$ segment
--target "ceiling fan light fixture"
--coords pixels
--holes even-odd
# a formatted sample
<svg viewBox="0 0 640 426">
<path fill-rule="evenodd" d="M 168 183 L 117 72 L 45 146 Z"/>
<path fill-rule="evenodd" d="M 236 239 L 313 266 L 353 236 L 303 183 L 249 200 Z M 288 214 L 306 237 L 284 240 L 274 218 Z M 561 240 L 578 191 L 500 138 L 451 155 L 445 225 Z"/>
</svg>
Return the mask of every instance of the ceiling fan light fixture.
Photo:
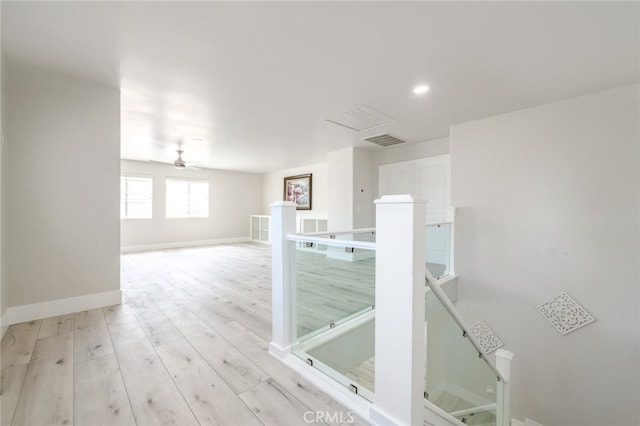
<svg viewBox="0 0 640 426">
<path fill-rule="evenodd" d="M 182 169 L 186 168 L 186 164 L 182 158 L 181 157 L 181 156 L 183 152 L 182 150 L 177 150 L 176 152 L 178 153 L 178 157 L 174 162 L 174 168 L 178 169 Z"/>
</svg>

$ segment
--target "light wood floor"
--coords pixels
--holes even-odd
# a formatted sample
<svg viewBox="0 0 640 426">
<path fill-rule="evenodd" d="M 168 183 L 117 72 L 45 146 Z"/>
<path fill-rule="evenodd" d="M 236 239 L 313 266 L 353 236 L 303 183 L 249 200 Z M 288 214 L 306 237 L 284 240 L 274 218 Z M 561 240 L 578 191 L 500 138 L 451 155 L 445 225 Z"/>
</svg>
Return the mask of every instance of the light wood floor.
<svg viewBox="0 0 640 426">
<path fill-rule="evenodd" d="M 364 387 L 373 393 L 375 390 L 375 356 L 373 356 L 366 360 L 352 370 L 345 374 L 345 376 L 351 379 L 356 383 Z"/>
<path fill-rule="evenodd" d="M 214 424 L 221 425 L 305 425 L 305 412 L 342 413 L 329 419 L 351 419 L 347 410 L 268 354 L 267 348 L 271 335 L 270 246 L 246 243 L 242 244 L 123 255 L 121 262 L 122 305 L 88 311 L 11 326 L 2 341 L 1 425 L 10 425 L 176 425 Z M 353 424 L 367 424 L 354 416 Z"/>
<path fill-rule="evenodd" d="M 331 258 L 327 256 L 325 251 L 308 251 L 304 249 L 296 249 L 296 297 L 297 337 L 299 338 L 367 309 L 371 309 L 375 302 L 375 257 L 352 261 L 348 261 Z"/>
</svg>

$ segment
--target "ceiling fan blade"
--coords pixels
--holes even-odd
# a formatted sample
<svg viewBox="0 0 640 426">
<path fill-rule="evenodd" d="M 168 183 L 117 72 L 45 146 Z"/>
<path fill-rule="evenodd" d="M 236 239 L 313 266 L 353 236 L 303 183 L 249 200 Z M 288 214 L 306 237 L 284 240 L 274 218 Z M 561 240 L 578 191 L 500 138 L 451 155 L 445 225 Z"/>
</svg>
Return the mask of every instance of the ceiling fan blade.
<svg viewBox="0 0 640 426">
<path fill-rule="evenodd" d="M 169 165 L 179 169 L 187 168 L 191 168 L 198 169 L 199 163 L 185 162 L 182 158 L 184 151 L 180 149 L 176 150 L 176 152 L 178 155 L 177 159 L 172 162 L 159 161 L 155 160 L 146 160 L 149 162 Z"/>
</svg>

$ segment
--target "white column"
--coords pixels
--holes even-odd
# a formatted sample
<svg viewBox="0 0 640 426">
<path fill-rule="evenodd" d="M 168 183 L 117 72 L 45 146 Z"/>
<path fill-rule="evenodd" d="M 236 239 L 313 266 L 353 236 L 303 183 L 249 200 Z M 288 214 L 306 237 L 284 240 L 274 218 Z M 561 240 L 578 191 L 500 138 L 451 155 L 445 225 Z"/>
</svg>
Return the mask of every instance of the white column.
<svg viewBox="0 0 640 426">
<path fill-rule="evenodd" d="M 289 253 L 289 245 L 286 240 L 287 235 L 296 233 L 296 203 L 283 201 L 271 204 L 270 233 L 272 252 L 272 339 L 269 349 L 270 354 L 281 359 L 290 353 L 292 341 L 292 283 L 293 253 Z"/>
<path fill-rule="evenodd" d="M 422 425 L 424 413 L 423 395 L 424 391 L 425 345 L 424 327 L 425 323 L 425 265 L 424 260 L 425 240 L 425 204 L 412 199 L 409 195 L 385 196 L 376 201 L 376 280 L 375 305 L 375 384 L 374 406 L 369 416 L 376 424 L 397 425 Z"/>
<path fill-rule="evenodd" d="M 510 393 L 511 371 L 511 363 L 514 355 L 512 352 L 502 349 L 498 349 L 496 352 L 496 368 L 504 380 L 502 383 L 502 393 L 503 409 L 501 413 L 497 413 L 497 426 L 510 426 Z"/>
</svg>

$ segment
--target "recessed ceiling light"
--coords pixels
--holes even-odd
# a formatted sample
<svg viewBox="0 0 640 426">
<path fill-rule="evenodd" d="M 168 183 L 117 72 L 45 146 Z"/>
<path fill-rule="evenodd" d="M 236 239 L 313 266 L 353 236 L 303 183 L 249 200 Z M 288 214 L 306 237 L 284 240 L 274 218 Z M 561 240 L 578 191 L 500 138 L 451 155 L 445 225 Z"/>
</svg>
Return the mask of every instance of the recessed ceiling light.
<svg viewBox="0 0 640 426">
<path fill-rule="evenodd" d="M 425 85 L 419 85 L 414 88 L 413 91 L 414 94 L 422 94 L 426 93 L 429 89 L 429 87 Z"/>
</svg>

